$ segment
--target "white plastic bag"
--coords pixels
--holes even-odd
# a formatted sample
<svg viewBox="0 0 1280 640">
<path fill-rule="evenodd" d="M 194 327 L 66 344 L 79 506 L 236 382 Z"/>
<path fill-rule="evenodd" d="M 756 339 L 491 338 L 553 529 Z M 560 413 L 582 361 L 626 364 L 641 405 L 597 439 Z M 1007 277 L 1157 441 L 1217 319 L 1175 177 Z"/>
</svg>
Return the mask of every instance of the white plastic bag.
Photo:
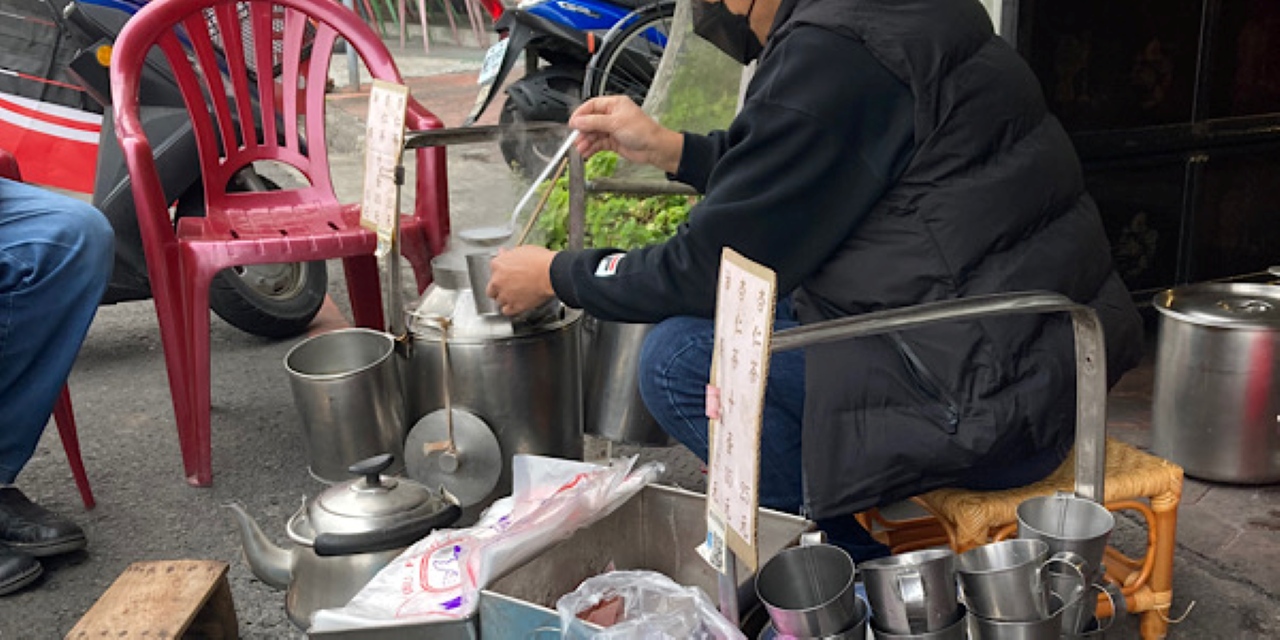
<svg viewBox="0 0 1280 640">
<path fill-rule="evenodd" d="M 729 640 L 745 639 L 744 635 L 724 618 L 699 588 L 682 586 L 663 574 L 651 571 L 615 571 L 588 578 L 573 592 L 561 597 L 556 604 L 565 640 Z M 601 630 L 592 630 L 578 616 L 615 598 L 621 601 L 621 614 L 617 622 Z"/>
<path fill-rule="evenodd" d="M 648 463 L 631 472 L 637 457 L 612 461 L 608 466 L 530 455 L 515 455 L 513 461 L 513 495 L 495 502 L 472 528 L 437 530 L 413 545 L 385 567 L 344 607 L 317 611 L 310 630 L 325 631 L 462 619 L 472 614 L 477 606 L 480 591 L 490 582 L 613 511 L 663 472 L 661 463 Z"/>
</svg>

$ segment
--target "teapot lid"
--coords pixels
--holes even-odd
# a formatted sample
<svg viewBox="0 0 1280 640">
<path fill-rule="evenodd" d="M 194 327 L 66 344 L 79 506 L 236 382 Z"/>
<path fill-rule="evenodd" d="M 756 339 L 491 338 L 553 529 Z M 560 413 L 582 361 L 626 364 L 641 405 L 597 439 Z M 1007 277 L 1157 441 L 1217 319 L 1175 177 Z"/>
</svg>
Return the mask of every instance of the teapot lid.
<svg viewBox="0 0 1280 640">
<path fill-rule="evenodd" d="M 353 464 L 348 471 L 363 477 L 332 486 L 324 491 L 313 501 L 308 510 L 310 528 L 316 533 L 356 533 L 384 529 L 390 526 L 414 522 L 433 516 L 449 506 L 445 499 L 433 493 L 426 487 L 411 480 L 380 475 L 394 462 L 391 454 L 382 454 Z"/>
</svg>

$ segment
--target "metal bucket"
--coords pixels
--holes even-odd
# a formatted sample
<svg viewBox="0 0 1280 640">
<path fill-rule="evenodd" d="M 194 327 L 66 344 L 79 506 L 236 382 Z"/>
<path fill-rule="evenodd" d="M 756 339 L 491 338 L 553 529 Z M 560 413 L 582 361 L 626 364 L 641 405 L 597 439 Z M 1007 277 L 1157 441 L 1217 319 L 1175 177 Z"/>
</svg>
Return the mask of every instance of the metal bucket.
<svg viewBox="0 0 1280 640">
<path fill-rule="evenodd" d="M 391 474 L 402 468 L 404 439 L 406 434 L 405 409 L 393 338 L 387 333 L 359 328 L 332 331 L 307 338 L 292 348 L 284 358 L 296 407 L 301 417 L 311 475 L 322 481 L 332 483 L 350 480 L 349 465 L 381 453 L 391 453 L 396 459 Z"/>
<path fill-rule="evenodd" d="M 603 321 L 586 315 L 583 322 L 584 346 L 584 362 L 585 432 L 613 442 L 650 446 L 669 446 L 673 441 L 647 410 L 639 394 L 637 365 L 643 343 L 654 325 Z"/>
<path fill-rule="evenodd" d="M 498 441 L 504 463 L 497 485 L 487 499 L 475 504 L 476 510 L 511 492 L 510 459 L 517 454 L 534 454 L 580 460 L 583 455 L 581 360 L 579 341 L 580 311 L 563 309 L 558 317 L 518 332 L 504 335 L 467 332 L 467 325 L 458 324 L 448 338 L 452 408 L 471 411 L 491 428 Z M 404 383 L 410 425 L 429 413 L 443 408 L 441 342 L 438 333 L 415 326 L 411 356 L 405 364 Z"/>
<path fill-rule="evenodd" d="M 1280 378 L 1280 286 L 1255 284 L 1199 284 L 1165 291 L 1155 296 L 1154 305 L 1161 313 L 1153 397 L 1153 452 L 1182 466 L 1188 475 L 1210 480 L 1244 483 L 1280 482 Z"/>
</svg>

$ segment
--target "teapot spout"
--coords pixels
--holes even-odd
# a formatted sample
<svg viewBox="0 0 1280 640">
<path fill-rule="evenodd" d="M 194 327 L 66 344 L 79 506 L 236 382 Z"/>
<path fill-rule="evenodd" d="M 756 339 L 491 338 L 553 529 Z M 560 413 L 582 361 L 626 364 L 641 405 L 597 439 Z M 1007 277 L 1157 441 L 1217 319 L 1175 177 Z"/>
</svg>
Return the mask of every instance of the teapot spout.
<svg viewBox="0 0 1280 640">
<path fill-rule="evenodd" d="M 248 514 L 240 504 L 233 502 L 224 506 L 230 509 L 239 526 L 244 554 L 252 572 L 257 578 L 277 589 L 284 589 L 289 586 L 291 578 L 293 559 L 292 553 L 273 544 L 265 535 L 257 524 Z"/>
</svg>

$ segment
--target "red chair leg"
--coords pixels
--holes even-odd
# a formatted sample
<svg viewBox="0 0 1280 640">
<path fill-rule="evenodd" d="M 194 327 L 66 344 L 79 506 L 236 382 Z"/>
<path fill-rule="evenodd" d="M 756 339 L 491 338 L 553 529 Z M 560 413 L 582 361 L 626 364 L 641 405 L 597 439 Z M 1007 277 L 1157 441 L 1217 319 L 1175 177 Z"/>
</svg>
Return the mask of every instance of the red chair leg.
<svg viewBox="0 0 1280 640">
<path fill-rule="evenodd" d="M 421 230 L 415 229 L 415 233 L 403 233 L 402 238 L 403 254 L 408 260 L 412 267 L 417 286 L 417 290 L 419 294 L 423 293 L 427 287 L 432 282 L 433 274 L 431 268 L 430 261 L 433 254 L 429 249 L 426 239 Z"/>
<path fill-rule="evenodd" d="M 211 440 L 211 378 L 209 286 L 217 270 L 188 265 L 192 276 L 184 300 L 185 329 L 187 358 L 186 375 L 190 415 L 187 423 L 179 423 L 179 432 L 188 484 L 201 487 L 212 485 Z"/>
<path fill-rule="evenodd" d="M 343 258 L 344 273 L 351 302 L 354 322 L 357 326 L 379 330 L 386 330 L 385 318 L 382 307 L 382 298 L 376 257 L 372 255 L 361 255 Z"/>
<path fill-rule="evenodd" d="M 191 383 L 189 379 L 189 344 L 184 334 L 187 324 L 183 290 L 178 261 L 174 258 L 163 270 L 149 269 L 152 283 L 153 299 L 160 331 L 166 368 L 184 468 L 189 483 L 201 486 L 201 479 L 205 485 L 211 482 L 211 471 L 206 470 L 201 477 L 198 444 L 192 437 L 193 412 L 191 408 Z M 165 278 L 168 273 L 174 276 Z"/>
<path fill-rule="evenodd" d="M 54 417 L 67 458 L 73 474 L 74 480 L 86 509 L 93 509 L 96 504 L 82 461 L 72 405 L 68 387 L 64 385 L 61 391 L 54 409 Z"/>
</svg>

